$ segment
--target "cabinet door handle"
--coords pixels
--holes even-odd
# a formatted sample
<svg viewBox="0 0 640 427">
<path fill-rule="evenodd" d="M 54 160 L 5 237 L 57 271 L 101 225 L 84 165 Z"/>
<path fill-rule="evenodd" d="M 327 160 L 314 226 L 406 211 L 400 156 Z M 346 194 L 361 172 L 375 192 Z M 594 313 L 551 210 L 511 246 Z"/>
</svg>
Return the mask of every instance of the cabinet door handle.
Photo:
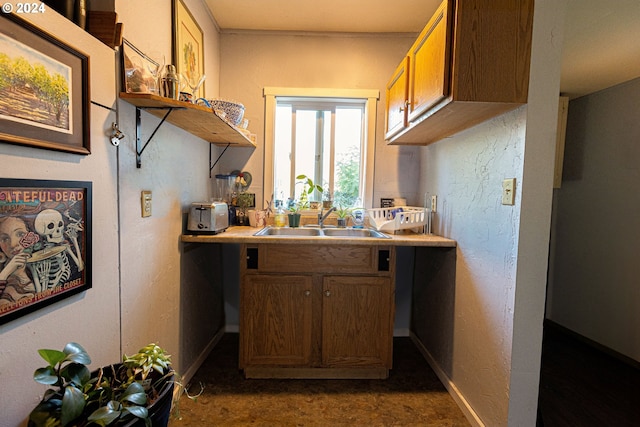
<svg viewBox="0 0 640 427">
<path fill-rule="evenodd" d="M 327 291 L 326 289 L 325 294 L 328 298 L 331 294 L 332 293 L 328 290 Z"/>
<path fill-rule="evenodd" d="M 307 290 L 304 292 L 304 294 L 307 298 L 308 297 L 311 295 L 311 291 Z"/>
</svg>

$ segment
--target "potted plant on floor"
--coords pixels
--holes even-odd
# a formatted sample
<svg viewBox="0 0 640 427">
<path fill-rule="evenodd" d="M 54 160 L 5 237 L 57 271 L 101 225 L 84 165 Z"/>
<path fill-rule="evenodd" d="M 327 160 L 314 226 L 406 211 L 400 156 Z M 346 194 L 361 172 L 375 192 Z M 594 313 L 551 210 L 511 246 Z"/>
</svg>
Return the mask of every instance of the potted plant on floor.
<svg viewBox="0 0 640 427">
<path fill-rule="evenodd" d="M 67 344 L 62 351 L 47 349 L 42 349 L 38 352 L 48 365 L 35 371 L 34 380 L 39 383 L 51 386 L 45 393 L 42 400 L 32 411 L 29 416 L 28 427 L 86 426 L 90 425 L 167 426 L 172 403 L 174 383 L 174 373 L 170 365 L 170 356 L 155 344 L 150 344 L 132 356 L 124 356 L 122 363 L 107 366 L 90 373 L 88 366 L 91 362 L 89 355 L 81 345 L 72 342 Z"/>
</svg>

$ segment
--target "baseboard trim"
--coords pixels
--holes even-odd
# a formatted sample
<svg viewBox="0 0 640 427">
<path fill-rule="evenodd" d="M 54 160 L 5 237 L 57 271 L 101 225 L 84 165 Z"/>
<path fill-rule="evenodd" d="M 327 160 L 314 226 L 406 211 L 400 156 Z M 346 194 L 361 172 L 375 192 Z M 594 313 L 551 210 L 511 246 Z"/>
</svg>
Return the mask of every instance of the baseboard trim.
<svg viewBox="0 0 640 427">
<path fill-rule="evenodd" d="M 434 371 L 467 419 L 473 426 L 480 427 L 485 427 L 485 425 L 475 412 L 455 385 L 441 368 L 421 341 L 412 331 L 409 336 L 427 362 Z"/>
<path fill-rule="evenodd" d="M 395 328 L 394 331 L 393 336 L 396 337 L 409 337 L 411 332 L 410 331 L 408 328 Z"/>
<path fill-rule="evenodd" d="M 225 332 L 225 328 L 223 327 L 217 332 L 204 349 L 196 359 L 192 365 L 183 373 L 181 373 L 179 381 L 180 381 L 181 385 L 186 386 L 191 380 L 195 375 L 197 371 L 202 365 L 211 352 L 221 339 Z M 182 387 L 176 387 L 177 389 Z M 176 390 L 179 392 L 182 390 Z M 175 396 L 176 391 L 174 391 Z"/>
</svg>

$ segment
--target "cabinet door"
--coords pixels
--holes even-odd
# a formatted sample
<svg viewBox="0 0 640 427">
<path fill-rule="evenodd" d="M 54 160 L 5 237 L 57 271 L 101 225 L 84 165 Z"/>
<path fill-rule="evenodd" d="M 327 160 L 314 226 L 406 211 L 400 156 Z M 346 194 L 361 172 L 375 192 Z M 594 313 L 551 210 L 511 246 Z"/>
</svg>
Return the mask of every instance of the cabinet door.
<svg viewBox="0 0 640 427">
<path fill-rule="evenodd" d="M 409 58 L 408 56 L 398 65 L 386 87 L 386 107 L 385 138 L 389 139 L 398 132 L 403 129 L 408 125 L 407 116 L 408 93 L 409 81 Z"/>
<path fill-rule="evenodd" d="M 393 319 L 394 313 L 394 293 L 390 278 L 384 277 L 325 276 L 323 280 L 322 319 L 322 353 L 323 365 L 329 367 L 382 367 L 391 368 L 392 362 Z"/>
<path fill-rule="evenodd" d="M 450 51 L 450 25 L 449 0 L 444 0 L 423 30 L 410 50 L 410 69 L 409 108 L 408 121 L 412 122 L 427 110 L 449 95 Z"/>
<path fill-rule="evenodd" d="M 307 365 L 310 359 L 311 349 L 312 293 L 312 281 L 310 276 L 280 275 L 245 275 L 241 292 L 241 347 L 240 368 L 253 365 L 288 366 Z"/>
</svg>

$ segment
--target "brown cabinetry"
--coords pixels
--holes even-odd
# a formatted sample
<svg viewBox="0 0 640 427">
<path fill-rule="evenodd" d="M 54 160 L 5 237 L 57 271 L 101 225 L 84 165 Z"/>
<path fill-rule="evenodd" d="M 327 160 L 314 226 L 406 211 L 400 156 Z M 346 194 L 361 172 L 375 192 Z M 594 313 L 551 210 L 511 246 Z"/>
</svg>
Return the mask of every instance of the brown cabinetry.
<svg viewBox="0 0 640 427">
<path fill-rule="evenodd" d="M 408 107 L 407 123 L 401 127 L 387 127 L 385 137 L 392 144 L 405 144 L 426 145 L 456 133 L 495 116 L 515 108 L 527 102 L 533 13 L 533 0 L 444 0 L 419 36 L 401 65 L 408 61 L 408 90 L 405 102 Z M 393 119 L 398 112 L 392 109 L 401 103 L 398 90 L 392 90 L 398 77 L 396 69 L 387 88 L 387 96 L 393 99 L 387 102 L 387 123 L 397 123 Z"/>
<path fill-rule="evenodd" d="M 409 78 L 409 57 L 407 56 L 399 65 L 393 74 L 386 87 L 386 105 L 385 138 L 388 139 L 408 126 L 407 117 Z"/>
<path fill-rule="evenodd" d="M 274 377 L 303 378 L 386 378 L 392 365 L 392 352 L 394 305 L 394 262 L 395 251 L 393 247 L 370 246 L 328 245 L 319 246 L 305 245 L 260 244 L 242 246 L 240 310 L 240 367 L 247 377 L 260 378 Z"/>
</svg>

